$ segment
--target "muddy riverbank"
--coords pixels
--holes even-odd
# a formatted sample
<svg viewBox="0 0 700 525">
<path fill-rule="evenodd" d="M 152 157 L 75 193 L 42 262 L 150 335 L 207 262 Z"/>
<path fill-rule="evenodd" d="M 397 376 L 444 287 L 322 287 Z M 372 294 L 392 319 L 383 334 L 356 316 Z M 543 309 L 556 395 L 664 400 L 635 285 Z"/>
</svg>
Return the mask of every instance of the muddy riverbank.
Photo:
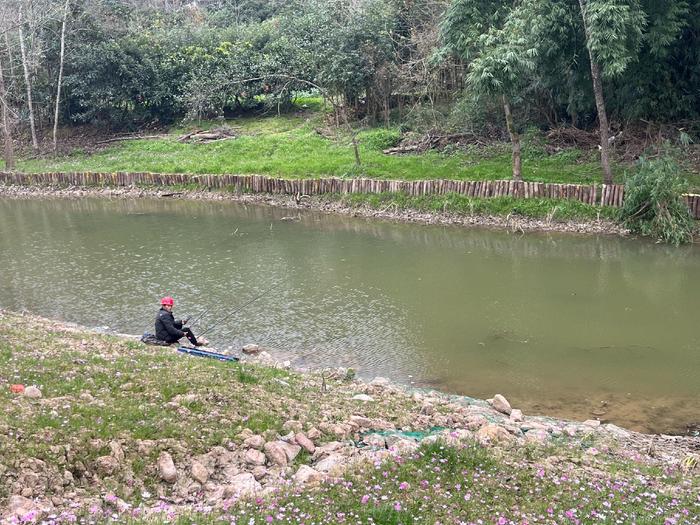
<svg viewBox="0 0 700 525">
<path fill-rule="evenodd" d="M 562 221 L 531 218 L 516 215 L 500 216 L 474 215 L 434 212 L 423 212 L 409 209 L 399 210 L 390 206 L 378 209 L 366 205 L 352 206 L 340 200 L 328 197 L 306 196 L 297 199 L 291 196 L 264 194 L 241 194 L 194 190 L 174 190 L 134 188 L 51 187 L 47 186 L 24 186 L 0 185 L 0 197 L 21 199 L 43 197 L 69 198 L 96 197 L 133 199 L 138 198 L 189 199 L 195 200 L 226 201 L 267 205 L 288 209 L 292 212 L 307 209 L 343 215 L 420 224 L 437 224 L 498 229 L 519 233 L 531 231 L 545 231 L 587 234 L 628 235 L 628 230 L 609 220 L 602 219 L 587 221 Z M 295 216 L 291 215 L 288 220 L 294 220 Z"/>
</svg>

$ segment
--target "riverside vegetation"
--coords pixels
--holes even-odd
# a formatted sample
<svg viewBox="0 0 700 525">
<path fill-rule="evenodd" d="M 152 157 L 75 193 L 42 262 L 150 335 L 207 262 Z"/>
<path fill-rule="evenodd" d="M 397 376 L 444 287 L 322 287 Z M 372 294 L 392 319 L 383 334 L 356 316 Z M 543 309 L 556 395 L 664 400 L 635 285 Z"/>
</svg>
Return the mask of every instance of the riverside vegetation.
<svg viewBox="0 0 700 525">
<path fill-rule="evenodd" d="M 125 521 L 132 523 L 295 523 L 472 524 L 575 523 L 700 524 L 700 438 L 641 435 L 595 421 L 575 422 L 523 415 L 498 394 L 490 403 L 427 391 L 408 392 L 379 377 L 368 383 L 354 379 L 351 369 L 316 371 L 290 370 L 264 352 L 235 364 L 183 356 L 168 348 L 147 347 L 133 339 L 94 333 L 72 325 L 0 310 L 0 512 L 8 523 L 52 523 Z M 11 393 L 10 384 L 25 383 L 25 394 Z"/>
</svg>

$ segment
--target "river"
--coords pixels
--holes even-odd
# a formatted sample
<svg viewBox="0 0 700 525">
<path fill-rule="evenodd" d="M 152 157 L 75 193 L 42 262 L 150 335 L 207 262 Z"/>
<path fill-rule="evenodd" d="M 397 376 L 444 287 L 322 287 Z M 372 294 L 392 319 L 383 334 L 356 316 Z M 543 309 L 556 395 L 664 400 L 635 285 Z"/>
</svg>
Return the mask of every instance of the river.
<svg viewBox="0 0 700 525">
<path fill-rule="evenodd" d="M 676 248 L 620 237 L 541 233 L 520 234 L 454 227 L 408 225 L 233 203 L 156 199 L 86 199 L 0 200 L 0 306 L 118 332 L 141 333 L 151 329 L 161 295 L 175 297 L 175 313 L 184 316 L 207 312 L 194 327 L 196 333 L 211 327 L 207 336 L 216 347 L 238 349 L 246 343 L 258 343 L 302 366 L 354 366 L 361 377 L 385 376 L 402 383 L 484 398 L 500 393 L 525 412 L 582 420 L 595 417 L 643 432 L 685 433 L 700 422 L 700 340 L 697 309 L 700 296 L 700 249 L 696 246 Z M 221 323 L 233 309 L 265 291 L 261 298 Z"/>
</svg>

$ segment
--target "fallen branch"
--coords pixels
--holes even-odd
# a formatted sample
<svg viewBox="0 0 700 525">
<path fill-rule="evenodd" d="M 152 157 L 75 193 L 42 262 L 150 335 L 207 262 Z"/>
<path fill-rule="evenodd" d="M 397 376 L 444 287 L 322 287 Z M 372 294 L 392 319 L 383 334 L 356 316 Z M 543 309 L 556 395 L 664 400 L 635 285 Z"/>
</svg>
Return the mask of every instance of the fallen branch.
<svg viewBox="0 0 700 525">
<path fill-rule="evenodd" d="M 163 139 L 168 138 L 168 135 L 148 135 L 146 136 L 138 136 L 118 137 L 100 141 L 94 143 L 96 145 L 111 143 L 121 141 L 136 140 L 140 140 Z"/>
</svg>

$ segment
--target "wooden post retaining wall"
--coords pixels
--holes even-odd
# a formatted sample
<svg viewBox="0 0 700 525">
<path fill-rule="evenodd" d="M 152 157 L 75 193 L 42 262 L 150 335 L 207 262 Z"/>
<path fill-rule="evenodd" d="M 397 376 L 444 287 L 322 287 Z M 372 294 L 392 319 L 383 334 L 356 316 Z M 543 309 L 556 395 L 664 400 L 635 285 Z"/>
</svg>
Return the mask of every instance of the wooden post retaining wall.
<svg viewBox="0 0 700 525">
<path fill-rule="evenodd" d="M 135 172 L 120 172 L 110 173 L 88 172 L 34 173 L 0 172 L 0 183 L 19 185 L 98 186 L 128 186 L 139 185 L 160 186 L 195 185 L 209 189 L 222 189 L 238 192 L 313 195 L 332 193 L 368 193 L 401 192 L 411 196 L 436 195 L 451 193 L 480 198 L 507 196 L 522 198 L 555 198 L 576 200 L 587 204 L 621 207 L 624 197 L 624 185 L 589 185 L 493 180 L 482 181 L 434 180 L 407 181 L 358 178 L 285 179 L 256 175 L 201 175 Z M 694 219 L 700 219 L 700 195 L 689 194 L 684 196 Z"/>
</svg>

